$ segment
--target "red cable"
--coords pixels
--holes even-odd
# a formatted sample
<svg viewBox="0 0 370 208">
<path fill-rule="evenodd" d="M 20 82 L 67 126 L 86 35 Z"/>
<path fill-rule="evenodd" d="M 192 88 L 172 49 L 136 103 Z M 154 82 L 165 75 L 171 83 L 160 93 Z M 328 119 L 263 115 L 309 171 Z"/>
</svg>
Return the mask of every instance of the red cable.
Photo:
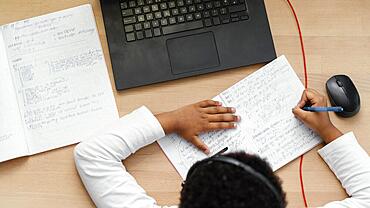
<svg viewBox="0 0 370 208">
<path fill-rule="evenodd" d="M 306 89 L 308 86 L 308 79 L 307 72 L 306 59 L 304 46 L 302 33 L 301 30 L 298 18 L 293 6 L 290 1 L 291 0 L 287 0 L 288 3 L 294 15 L 296 22 L 297 27 L 299 34 L 300 41 L 302 53 L 304 68 L 304 74 L 305 81 L 304 83 Z"/>
<path fill-rule="evenodd" d="M 297 27 L 299 34 L 300 41 L 302 53 L 304 68 L 304 76 L 305 81 L 304 83 L 306 89 L 308 86 L 308 79 L 307 72 L 306 59 L 303 41 L 303 38 L 299 22 L 298 18 L 293 6 L 290 1 L 291 0 L 287 0 L 288 3 L 295 18 Z M 304 156 L 302 155 L 300 158 L 299 172 L 301 191 L 304 203 L 304 206 L 307 208 L 308 206 L 304 188 L 303 177 L 303 172 L 302 168 L 303 164 L 303 160 Z"/>
</svg>

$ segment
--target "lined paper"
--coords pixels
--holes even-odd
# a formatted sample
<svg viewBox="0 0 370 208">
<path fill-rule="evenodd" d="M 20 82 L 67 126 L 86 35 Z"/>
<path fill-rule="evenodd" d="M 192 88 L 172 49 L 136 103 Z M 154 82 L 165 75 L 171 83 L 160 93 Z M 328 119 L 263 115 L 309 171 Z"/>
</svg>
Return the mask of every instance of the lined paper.
<svg viewBox="0 0 370 208">
<path fill-rule="evenodd" d="M 211 155 L 225 147 L 229 148 L 228 152 L 235 151 L 245 151 L 252 154 L 256 154 L 267 160 L 274 171 L 278 169 L 311 149 L 322 141 L 313 131 L 309 129 L 292 114 L 292 109 L 299 101 L 304 88 L 299 79 L 285 57 L 281 56 L 252 74 L 237 83 L 218 95 L 213 99 L 223 103 L 224 106 L 236 107 L 236 114 L 241 115 L 241 121 L 237 125 L 237 129 L 211 132 L 199 136 L 210 147 Z M 185 179 L 187 172 L 193 163 L 207 156 L 196 148 L 191 144 L 182 139 L 177 135 L 173 134 L 165 137 L 158 141 L 160 145 L 181 176 Z"/>
<path fill-rule="evenodd" d="M 118 118 L 118 114 L 99 38 L 91 5 L 83 5 L 77 7 L 4 25 L 2 29 L 9 67 L 13 80 L 20 109 L 21 117 L 24 127 L 30 154 L 32 154 L 78 142 L 95 133 L 96 129 Z"/>
</svg>

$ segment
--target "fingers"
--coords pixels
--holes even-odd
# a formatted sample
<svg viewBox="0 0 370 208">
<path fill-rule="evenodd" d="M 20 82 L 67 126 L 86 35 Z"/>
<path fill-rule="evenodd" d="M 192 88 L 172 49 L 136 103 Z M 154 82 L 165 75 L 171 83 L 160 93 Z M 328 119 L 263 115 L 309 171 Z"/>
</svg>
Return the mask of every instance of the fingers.
<svg viewBox="0 0 370 208">
<path fill-rule="evenodd" d="M 198 103 L 200 107 L 204 108 L 214 106 L 221 106 L 221 102 L 217 101 L 209 100 L 206 100 L 202 101 Z"/>
<path fill-rule="evenodd" d="M 226 107 L 219 106 L 215 107 L 209 107 L 204 109 L 205 112 L 209 114 L 215 114 L 230 113 L 234 113 L 236 112 L 235 108 L 231 107 Z"/>
<path fill-rule="evenodd" d="M 236 128 L 236 124 L 235 123 L 227 122 L 212 122 L 214 123 L 209 123 L 207 129 L 210 131 L 215 130 L 228 129 L 232 129 Z"/>
<path fill-rule="evenodd" d="M 307 94 L 307 90 L 304 90 L 302 94 L 301 98 L 298 104 L 296 105 L 300 108 L 303 108 L 306 104 L 309 99 L 308 100 Z"/>
<path fill-rule="evenodd" d="M 205 153 L 205 154 L 209 154 L 210 152 L 208 146 L 197 136 L 193 136 L 189 141 L 199 149 Z"/>
<path fill-rule="evenodd" d="M 308 113 L 311 113 L 303 110 L 298 106 L 296 106 L 292 111 L 295 116 L 300 120 L 303 122 L 305 122 L 307 119 Z"/>
<path fill-rule="evenodd" d="M 318 106 L 326 104 L 325 97 L 315 90 L 311 89 L 306 89 L 302 94 L 302 95 L 301 99 L 297 105 L 299 108 L 303 108 L 308 102 L 313 106 Z"/>
<path fill-rule="evenodd" d="M 210 122 L 239 122 L 240 120 L 240 116 L 235 115 L 231 114 L 209 114 L 207 120 Z"/>
</svg>

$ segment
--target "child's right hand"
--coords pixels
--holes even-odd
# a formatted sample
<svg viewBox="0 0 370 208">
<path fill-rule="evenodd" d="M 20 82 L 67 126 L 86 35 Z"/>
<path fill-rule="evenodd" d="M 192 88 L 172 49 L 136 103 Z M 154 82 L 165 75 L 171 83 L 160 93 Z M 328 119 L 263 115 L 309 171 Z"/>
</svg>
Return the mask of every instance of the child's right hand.
<svg viewBox="0 0 370 208">
<path fill-rule="evenodd" d="M 312 89 L 306 89 L 303 93 L 301 99 L 298 104 L 293 110 L 294 115 L 300 120 L 307 126 L 313 130 L 321 136 L 325 143 L 329 143 L 342 135 L 342 133 L 334 126 L 330 120 L 328 112 L 312 112 L 301 110 L 306 105 L 317 107 L 327 107 L 327 98 L 322 95 L 316 91 Z"/>
</svg>

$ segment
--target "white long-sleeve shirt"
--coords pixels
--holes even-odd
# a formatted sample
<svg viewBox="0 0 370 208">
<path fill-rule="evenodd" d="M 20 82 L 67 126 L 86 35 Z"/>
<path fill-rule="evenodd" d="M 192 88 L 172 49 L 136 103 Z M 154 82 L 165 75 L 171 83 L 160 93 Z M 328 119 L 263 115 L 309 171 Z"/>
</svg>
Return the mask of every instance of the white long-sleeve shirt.
<svg viewBox="0 0 370 208">
<path fill-rule="evenodd" d="M 113 126 L 105 132 L 79 144 L 75 150 L 75 158 L 76 166 L 83 183 L 96 206 L 102 208 L 159 208 L 154 199 L 146 194 L 142 187 L 139 186 L 136 181 L 126 170 L 122 163 L 123 160 L 139 149 L 154 142 L 165 135 L 164 131 L 156 117 L 145 107 L 142 107 L 123 117 Z M 329 203 L 324 206 L 326 208 L 356 208 L 370 208 L 370 160 L 368 155 L 357 142 L 353 132 L 344 135 L 319 150 L 321 156 L 335 174 L 350 197 L 344 200 Z"/>
</svg>

